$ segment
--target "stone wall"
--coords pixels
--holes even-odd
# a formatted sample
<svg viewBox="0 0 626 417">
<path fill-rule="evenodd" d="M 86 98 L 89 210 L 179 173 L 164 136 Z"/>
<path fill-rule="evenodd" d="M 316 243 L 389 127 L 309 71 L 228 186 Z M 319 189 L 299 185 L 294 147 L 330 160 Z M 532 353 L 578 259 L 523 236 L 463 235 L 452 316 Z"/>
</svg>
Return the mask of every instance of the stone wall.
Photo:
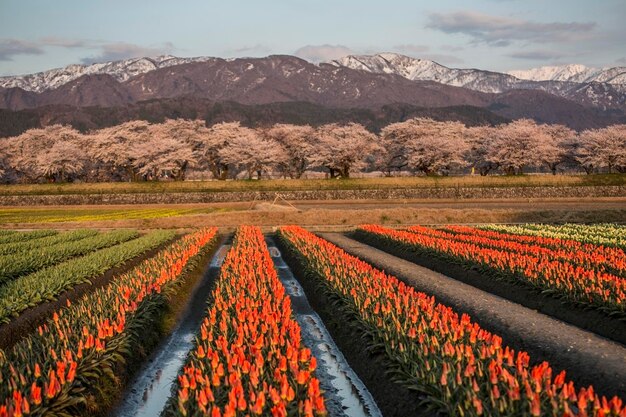
<svg viewBox="0 0 626 417">
<path fill-rule="evenodd" d="M 147 204 L 173 204 L 253 201 L 273 201 L 278 195 L 287 200 L 362 200 L 373 199 L 377 200 L 394 199 L 441 199 L 462 200 L 485 199 L 541 199 L 564 198 L 626 197 L 626 186 L 592 186 L 558 187 L 455 187 L 399 189 L 340 190 L 283 191 L 278 192 L 268 191 L 221 192 L 155 193 L 111 194 L 40 195 L 0 196 L 0 205 L 9 206 L 81 205 Z"/>
</svg>

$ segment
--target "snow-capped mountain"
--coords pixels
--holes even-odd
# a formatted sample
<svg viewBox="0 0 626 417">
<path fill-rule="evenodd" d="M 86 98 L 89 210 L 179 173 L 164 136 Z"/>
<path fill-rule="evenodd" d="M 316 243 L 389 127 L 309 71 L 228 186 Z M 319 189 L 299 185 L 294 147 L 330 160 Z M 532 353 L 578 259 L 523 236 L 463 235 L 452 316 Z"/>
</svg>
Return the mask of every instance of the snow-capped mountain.
<svg viewBox="0 0 626 417">
<path fill-rule="evenodd" d="M 584 104 L 602 109 L 621 108 L 626 104 L 626 67 L 619 67 L 599 69 L 586 67 L 582 65 L 569 65 L 557 67 L 545 67 L 522 71 L 513 71 L 503 73 L 474 69 L 466 69 L 450 68 L 429 60 L 413 58 L 395 53 L 384 53 L 373 55 L 352 55 L 328 62 L 332 65 L 375 73 L 397 74 L 411 80 L 432 81 L 487 93 L 502 93 L 507 91 L 521 89 L 540 90 Z"/>
<path fill-rule="evenodd" d="M 593 82 L 606 83 L 616 85 L 621 85 L 626 84 L 626 67 L 598 68 L 588 67 L 578 64 L 570 64 L 559 66 L 547 66 L 525 70 L 508 71 L 509 74 L 523 80 L 540 81 L 558 81 L 580 83 L 588 83 Z"/>
<path fill-rule="evenodd" d="M 618 120 L 626 120 L 626 83 L 617 83 L 626 76 L 620 68 L 608 69 L 594 75 L 594 79 L 611 81 L 578 82 L 555 80 L 524 80 L 509 74 L 473 69 L 448 68 L 433 61 L 417 59 L 397 54 L 386 53 L 368 56 L 349 56 L 332 62 L 315 64 L 290 55 L 274 55 L 263 58 L 247 58 L 227 59 L 203 57 L 191 58 L 162 57 L 133 59 L 88 65 L 76 65 L 29 75 L 0 78 L 0 109 L 18 110 L 43 108 L 43 112 L 54 112 L 53 107 L 90 108 L 89 112 L 98 113 L 98 108 L 127 109 L 144 102 L 178 99 L 238 103 L 242 105 L 266 105 L 291 102 L 308 103 L 334 109 L 378 109 L 388 105 L 406 105 L 424 109 L 453 108 L 465 107 L 470 114 L 489 114 L 512 119 L 528 116 L 542 122 L 563 123 L 578 129 L 602 125 Z M 556 78 L 557 71 L 549 75 Z"/>
<path fill-rule="evenodd" d="M 325 63 L 338 67 L 343 67 L 378 74 L 395 74 L 414 81 L 432 81 L 452 86 L 467 88 L 478 92 L 497 94 L 516 89 L 527 89 L 540 90 L 576 101 L 587 106 L 592 106 L 604 109 L 620 108 L 626 104 L 626 67 L 620 67 L 597 69 L 574 64 L 570 65 L 546 67 L 503 73 L 474 69 L 449 68 L 434 61 L 414 58 L 394 53 L 383 53 L 374 55 L 352 55 Z M 58 88 L 86 75 L 109 75 L 119 82 L 125 82 L 132 78 L 161 68 L 172 67 L 189 63 L 214 61 L 220 58 L 205 57 L 181 58 L 167 55 L 152 58 L 146 57 L 86 65 L 74 65 L 28 75 L 0 77 L 0 88 L 19 88 L 27 92 L 39 93 Z"/>
<path fill-rule="evenodd" d="M 432 81 L 454 86 L 467 88 L 488 93 L 499 93 L 510 89 L 512 84 L 519 82 L 515 77 L 500 73 L 471 69 L 460 69 L 450 68 L 429 60 L 413 58 L 395 53 L 383 53 L 374 55 L 352 55 L 328 62 L 329 64 L 341 67 L 345 67 L 375 73 L 383 73 L 400 75 L 411 80 Z"/>
<path fill-rule="evenodd" d="M 601 70 L 589 67 L 579 64 L 568 64 L 570 65 L 554 66 L 546 66 L 524 70 L 518 70 L 508 71 L 509 74 L 520 79 L 534 81 L 553 81 L 576 82 L 581 83 L 586 82 L 598 74 Z"/>
<path fill-rule="evenodd" d="M 57 88 L 85 75 L 108 74 L 118 81 L 123 82 L 134 76 L 152 71 L 161 68 L 179 65 L 194 62 L 202 62 L 214 59 L 209 57 L 182 58 L 167 55 L 150 58 L 146 57 L 86 65 L 77 64 L 28 75 L 0 77 L 0 87 L 7 88 L 17 87 L 25 90 L 39 93 L 48 90 Z"/>
<path fill-rule="evenodd" d="M 626 67 L 618 67 L 598 69 L 576 64 L 557 66 L 547 66 L 526 70 L 517 70 L 503 73 L 474 69 L 466 69 L 450 68 L 429 60 L 413 58 L 395 53 L 382 53 L 374 55 L 352 55 L 328 62 L 332 65 L 343 66 L 355 69 L 378 73 L 396 74 L 412 80 L 428 80 L 456 86 L 469 88 L 480 91 L 498 93 L 513 88 L 532 88 L 532 85 L 524 81 L 531 81 L 535 82 L 552 81 L 570 83 L 582 83 L 597 82 L 618 85 L 626 84 Z M 543 87 L 548 90 L 553 87 Z"/>
</svg>

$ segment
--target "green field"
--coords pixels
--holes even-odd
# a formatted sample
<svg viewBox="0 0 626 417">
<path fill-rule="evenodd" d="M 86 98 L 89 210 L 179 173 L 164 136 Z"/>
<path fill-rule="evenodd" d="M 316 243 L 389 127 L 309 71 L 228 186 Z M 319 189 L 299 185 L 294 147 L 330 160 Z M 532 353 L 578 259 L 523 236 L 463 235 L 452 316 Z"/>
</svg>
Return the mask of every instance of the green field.
<svg viewBox="0 0 626 417">
<path fill-rule="evenodd" d="M 165 182 L 105 183 L 23 184 L 0 186 L 0 195 L 37 195 L 102 194 L 157 193 L 195 192 L 268 191 L 358 189 L 422 188 L 437 187 L 514 187 L 537 186 L 587 186 L 610 185 L 626 185 L 626 174 L 598 174 L 596 175 L 555 175 L 488 176 L 412 177 L 393 177 L 338 179 L 256 180 L 200 181 Z"/>
<path fill-rule="evenodd" d="M 0 208 L 0 225 L 5 224 L 28 223 L 50 223 L 79 221 L 83 222 L 94 221 L 118 220 L 149 219 L 172 217 L 185 215 L 204 214 L 222 211 L 227 211 L 227 209 L 203 208 L 141 208 L 131 209 L 109 208 L 82 208 L 72 207 L 71 210 L 60 208 L 43 209 L 23 208 Z"/>
</svg>

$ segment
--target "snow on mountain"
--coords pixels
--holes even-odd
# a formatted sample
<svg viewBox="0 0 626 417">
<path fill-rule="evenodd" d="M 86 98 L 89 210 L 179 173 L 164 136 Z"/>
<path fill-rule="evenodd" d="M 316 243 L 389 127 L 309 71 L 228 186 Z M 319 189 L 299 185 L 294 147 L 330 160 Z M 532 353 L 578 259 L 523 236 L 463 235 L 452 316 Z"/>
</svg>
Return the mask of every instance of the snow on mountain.
<svg viewBox="0 0 626 417">
<path fill-rule="evenodd" d="M 345 68 L 377 74 L 394 74 L 413 81 L 431 81 L 457 87 L 461 87 L 480 92 L 497 94 L 513 90 L 539 90 L 575 101 L 584 105 L 605 109 L 626 107 L 626 67 L 603 68 L 599 69 L 576 64 L 560 66 L 553 66 L 503 73 L 474 69 L 450 68 L 430 60 L 414 58 L 394 53 L 382 53 L 374 55 L 351 55 L 319 65 L 332 65 L 338 69 Z M 182 58 L 167 55 L 150 58 L 138 58 L 87 65 L 73 65 L 29 75 L 0 77 L 0 88 L 8 88 L 18 87 L 28 92 L 40 93 L 50 90 L 54 90 L 83 76 L 104 74 L 109 75 L 119 82 L 125 82 L 134 77 L 160 69 L 195 62 L 207 62 L 219 59 L 208 57 Z M 281 67 L 281 71 L 292 71 L 286 67 Z"/>
<path fill-rule="evenodd" d="M 577 64 L 558 66 L 546 66 L 534 69 L 510 71 L 507 74 L 476 69 L 466 69 L 450 68 L 429 60 L 419 59 L 393 53 L 382 53 L 374 55 L 351 55 L 332 61 L 328 64 L 377 73 L 397 74 L 412 80 L 434 81 L 450 85 L 469 88 L 480 91 L 497 93 L 514 88 L 540 88 L 548 91 L 560 86 L 541 87 L 527 83 L 527 81 L 538 82 L 550 81 L 566 83 L 586 83 L 595 82 L 622 85 L 626 84 L 626 67 L 603 68 L 599 69 Z"/>
<path fill-rule="evenodd" d="M 59 68 L 37 73 L 19 76 L 12 76 L 0 77 L 0 87 L 9 88 L 18 87 L 24 90 L 39 93 L 46 90 L 55 89 L 85 75 L 105 74 L 110 75 L 120 82 L 125 81 L 134 76 L 152 71 L 161 68 L 193 62 L 207 61 L 213 59 L 209 57 L 181 58 L 166 55 L 150 58 L 146 57 L 85 65 L 74 64 L 63 68 Z"/>
<path fill-rule="evenodd" d="M 626 67 L 600 68 L 587 67 L 579 64 L 570 64 L 559 66 L 546 66 L 525 70 L 520 70 L 510 71 L 507 73 L 523 80 L 538 81 L 558 81 L 578 83 L 584 83 L 597 82 L 613 84 L 626 84 Z"/>
<path fill-rule="evenodd" d="M 354 69 L 377 73 L 396 74 L 412 80 L 433 81 L 449 85 L 468 88 L 487 93 L 499 93 L 510 89 L 518 80 L 510 75 L 474 69 L 460 69 L 450 68 L 429 60 L 414 58 L 394 53 L 382 53 L 375 55 L 352 55 L 328 62 L 332 65 L 348 67 Z"/>
<path fill-rule="evenodd" d="M 585 82 L 590 78 L 596 75 L 600 70 L 596 68 L 592 68 L 577 64 L 568 64 L 570 65 L 554 66 L 546 66 L 525 70 L 516 70 L 510 71 L 507 73 L 521 79 L 535 81 L 553 81 L 576 82 L 580 83 Z"/>
<path fill-rule="evenodd" d="M 396 74 L 412 80 L 433 81 L 453 86 L 462 87 L 486 93 L 500 93 L 516 89 L 533 90 L 540 90 L 590 106 L 606 109 L 625 106 L 626 100 L 626 67 L 621 67 L 597 69 L 575 64 L 569 65 L 545 67 L 522 71 L 511 71 L 507 74 L 476 69 L 465 69 L 449 68 L 432 61 L 414 58 L 394 53 L 384 53 L 375 55 L 353 55 L 330 61 L 331 65 L 348 67 L 353 69 L 376 73 Z"/>
</svg>

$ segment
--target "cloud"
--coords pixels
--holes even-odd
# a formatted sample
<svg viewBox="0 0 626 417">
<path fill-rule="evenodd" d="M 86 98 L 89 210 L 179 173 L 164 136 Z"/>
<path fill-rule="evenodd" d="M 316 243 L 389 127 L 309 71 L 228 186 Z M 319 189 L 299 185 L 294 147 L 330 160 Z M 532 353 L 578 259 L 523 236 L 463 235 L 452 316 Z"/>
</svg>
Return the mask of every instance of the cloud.
<svg viewBox="0 0 626 417">
<path fill-rule="evenodd" d="M 626 65 L 626 57 L 622 57 L 624 58 L 617 59 L 615 63 L 622 64 Z"/>
<path fill-rule="evenodd" d="M 330 45 L 326 44 L 324 45 L 308 45 L 300 48 L 293 53 L 294 55 L 311 62 L 322 62 L 336 59 L 356 53 L 348 47 L 341 45 Z"/>
<path fill-rule="evenodd" d="M 507 56 L 518 59 L 535 60 L 553 60 L 562 58 L 568 55 L 552 51 L 542 50 L 532 50 L 528 51 L 521 51 L 509 54 Z"/>
<path fill-rule="evenodd" d="M 31 41 L 7 38 L 0 39 L 0 61 L 11 61 L 15 55 L 38 55 L 45 54 L 45 47 L 56 47 L 73 49 L 78 48 L 89 49 L 98 51 L 97 55 L 88 57 L 82 59 L 82 63 L 104 62 L 131 58 L 136 57 L 163 55 L 170 53 L 175 49 L 173 44 L 168 42 L 156 47 L 146 47 L 129 43 L 119 42 L 114 43 L 96 40 L 92 40 L 72 39 L 50 36 L 41 38 L 36 41 Z"/>
<path fill-rule="evenodd" d="M 57 37 L 51 36 L 46 37 L 39 38 L 39 44 L 43 46 L 50 46 L 68 48 L 78 48 L 89 47 L 93 42 L 83 40 L 71 39 Z"/>
<path fill-rule="evenodd" d="M 43 49 L 35 43 L 18 39 L 4 38 L 0 40 L 0 61 L 11 61 L 15 55 L 40 55 L 44 53 Z"/>
<path fill-rule="evenodd" d="M 429 17 L 428 28 L 434 29 L 451 34 L 463 34 L 471 37 L 474 43 L 484 43 L 494 46 L 507 46 L 516 41 L 545 42 L 571 42 L 589 38 L 593 36 L 593 32 L 597 24 L 593 22 L 582 23 L 578 22 L 563 23 L 559 22 L 542 23 L 507 17 L 489 15 L 471 11 L 461 11 L 449 13 L 432 13 Z"/>
<path fill-rule="evenodd" d="M 84 64 L 89 64 L 97 62 L 104 62 L 122 60 L 131 58 L 156 56 L 169 54 L 175 49 L 173 44 L 168 42 L 156 47 L 146 47 L 134 44 L 120 42 L 115 43 L 110 43 L 99 45 L 100 52 L 97 56 L 86 57 L 81 60 Z"/>
</svg>

